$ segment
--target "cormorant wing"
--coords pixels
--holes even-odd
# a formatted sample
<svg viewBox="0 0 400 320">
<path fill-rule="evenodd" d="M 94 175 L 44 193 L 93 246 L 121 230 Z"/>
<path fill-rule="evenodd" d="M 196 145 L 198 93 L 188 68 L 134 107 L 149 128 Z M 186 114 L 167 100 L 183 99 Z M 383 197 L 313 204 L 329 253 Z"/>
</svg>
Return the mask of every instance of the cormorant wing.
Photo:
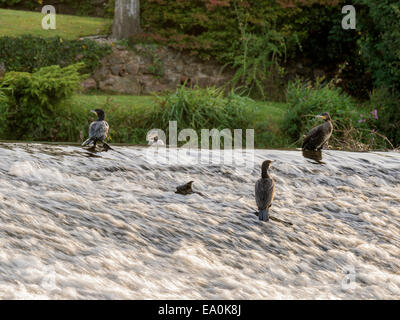
<svg viewBox="0 0 400 320">
<path fill-rule="evenodd" d="M 91 123 L 89 129 L 89 137 L 91 138 L 95 138 L 102 141 L 103 140 L 107 137 L 109 128 L 108 123 L 105 121 L 95 121 Z"/>
<path fill-rule="evenodd" d="M 308 144 L 314 145 L 316 140 L 321 136 L 323 130 L 323 124 L 320 125 L 311 129 L 308 133 L 306 137 L 303 142 L 302 148 L 303 148 Z"/>
<path fill-rule="evenodd" d="M 262 178 L 256 182 L 255 189 L 255 193 L 256 203 L 259 210 L 262 210 L 268 208 L 271 204 L 273 199 L 275 186 L 274 181 L 270 178 L 266 178 L 262 179 Z"/>
</svg>

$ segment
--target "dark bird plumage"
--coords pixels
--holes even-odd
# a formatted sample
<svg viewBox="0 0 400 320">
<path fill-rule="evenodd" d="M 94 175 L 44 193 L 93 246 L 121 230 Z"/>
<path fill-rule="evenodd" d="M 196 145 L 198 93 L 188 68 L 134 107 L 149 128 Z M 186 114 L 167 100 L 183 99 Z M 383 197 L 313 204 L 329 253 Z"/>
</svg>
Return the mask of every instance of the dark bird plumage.
<svg viewBox="0 0 400 320">
<path fill-rule="evenodd" d="M 333 129 L 333 127 L 329 113 L 323 113 L 318 116 L 326 121 L 324 123 L 310 130 L 305 139 L 302 146 L 302 150 L 308 150 L 312 151 L 317 150 L 321 150 L 328 141 L 331 136 Z"/>
<path fill-rule="evenodd" d="M 262 163 L 261 174 L 261 178 L 256 182 L 255 187 L 255 194 L 256 202 L 258 209 L 258 214 L 259 220 L 265 221 L 269 221 L 269 208 L 271 207 L 274 195 L 275 189 L 275 184 L 273 180 L 269 175 L 268 170 L 270 168 L 272 161 L 267 160 Z"/>
<path fill-rule="evenodd" d="M 185 195 L 194 193 L 192 189 L 192 185 L 194 181 L 191 181 L 183 185 L 178 186 L 176 189 L 175 193 Z"/>
<path fill-rule="evenodd" d="M 110 148 L 108 144 L 104 142 L 108 135 L 109 126 L 108 124 L 105 120 L 105 114 L 103 110 L 99 109 L 91 110 L 91 112 L 93 112 L 97 114 L 98 118 L 97 120 L 92 122 L 89 127 L 89 138 L 81 144 L 83 145 L 81 146 L 86 146 L 92 143 L 94 144 L 94 149 L 96 146 L 97 142 L 101 142 L 107 149 L 111 149 Z"/>
</svg>

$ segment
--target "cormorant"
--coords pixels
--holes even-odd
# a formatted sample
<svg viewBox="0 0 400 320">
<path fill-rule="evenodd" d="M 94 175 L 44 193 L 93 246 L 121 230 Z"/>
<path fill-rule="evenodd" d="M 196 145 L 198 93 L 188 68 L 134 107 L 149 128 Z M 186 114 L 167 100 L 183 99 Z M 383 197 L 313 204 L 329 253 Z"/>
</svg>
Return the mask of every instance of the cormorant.
<svg viewBox="0 0 400 320">
<path fill-rule="evenodd" d="M 318 126 L 311 129 L 305 138 L 302 146 L 302 150 L 308 150 L 312 151 L 317 150 L 321 150 L 328 141 L 333 131 L 333 127 L 329 113 L 326 112 L 316 116 L 325 120 L 325 122 Z"/>
<path fill-rule="evenodd" d="M 275 184 L 273 180 L 269 175 L 268 170 L 270 167 L 272 162 L 271 160 L 267 160 L 262 163 L 261 174 L 261 178 L 256 182 L 255 187 L 255 193 L 256 203 L 259 211 L 258 214 L 259 220 L 265 221 L 269 221 L 269 215 L 268 211 L 272 204 L 275 188 Z"/>
<path fill-rule="evenodd" d="M 194 181 L 191 181 L 183 185 L 178 186 L 175 193 L 180 194 L 181 194 L 185 195 L 194 193 L 192 189 L 192 185 Z"/>
<path fill-rule="evenodd" d="M 89 138 L 81 144 L 83 145 L 81 146 L 85 146 L 90 144 L 93 143 L 95 149 L 97 141 L 98 142 L 100 142 L 105 146 L 107 150 L 111 148 L 110 147 L 107 143 L 104 142 L 108 134 L 109 127 L 108 123 L 104 120 L 105 118 L 105 114 L 103 110 L 99 109 L 94 109 L 96 110 L 91 110 L 91 112 L 96 113 L 98 117 L 98 119 L 97 120 L 92 122 L 89 127 Z"/>
</svg>

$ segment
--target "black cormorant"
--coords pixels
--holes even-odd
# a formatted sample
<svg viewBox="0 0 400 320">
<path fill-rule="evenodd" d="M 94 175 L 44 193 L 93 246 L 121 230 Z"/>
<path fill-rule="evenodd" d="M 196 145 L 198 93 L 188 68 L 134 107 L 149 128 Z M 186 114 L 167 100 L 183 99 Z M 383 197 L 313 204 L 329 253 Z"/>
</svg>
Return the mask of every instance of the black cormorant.
<svg viewBox="0 0 400 320">
<path fill-rule="evenodd" d="M 103 110 L 99 109 L 94 109 L 96 110 L 91 110 L 91 112 L 96 113 L 98 117 L 98 119 L 97 120 L 92 122 L 89 127 L 89 138 L 81 144 L 83 145 L 81 146 L 86 146 L 92 143 L 94 144 L 94 149 L 96 146 L 96 142 L 100 142 L 107 148 L 105 149 L 110 149 L 110 146 L 106 143 L 104 141 L 106 138 L 108 134 L 109 126 L 107 122 L 105 120 L 105 114 Z"/>
<path fill-rule="evenodd" d="M 302 150 L 310 150 L 312 151 L 317 150 L 317 151 L 322 149 L 329 139 L 331 135 L 333 130 L 333 126 L 331 122 L 331 118 L 329 114 L 325 112 L 317 116 L 325 120 L 325 122 L 318 126 L 311 129 L 305 138 L 302 146 Z"/>
<path fill-rule="evenodd" d="M 269 221 L 269 215 L 268 211 L 272 204 L 275 188 L 275 184 L 273 180 L 269 175 L 268 170 L 270 167 L 272 162 L 271 160 L 267 160 L 262 163 L 261 174 L 261 179 L 258 180 L 255 185 L 255 194 L 256 202 L 258 209 L 258 214 L 259 220 L 265 221 Z"/>
<path fill-rule="evenodd" d="M 194 193 L 192 189 L 192 185 L 194 181 L 191 181 L 183 185 L 178 186 L 175 193 L 180 194 L 181 194 L 185 195 Z"/>
</svg>

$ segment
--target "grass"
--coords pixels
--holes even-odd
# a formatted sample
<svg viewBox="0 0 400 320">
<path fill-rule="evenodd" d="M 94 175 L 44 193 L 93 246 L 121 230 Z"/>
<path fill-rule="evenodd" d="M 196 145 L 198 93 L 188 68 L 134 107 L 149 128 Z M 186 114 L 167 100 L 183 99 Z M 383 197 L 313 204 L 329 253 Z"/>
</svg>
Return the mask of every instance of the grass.
<svg viewBox="0 0 400 320">
<path fill-rule="evenodd" d="M 73 102 L 82 106 L 88 106 L 92 109 L 101 108 L 106 109 L 105 106 L 111 104 L 116 104 L 123 108 L 131 110 L 139 108 L 145 108 L 154 105 L 154 98 L 151 96 L 143 96 L 121 95 L 116 95 L 94 94 L 87 95 L 81 94 L 83 95 L 75 95 L 72 100 Z"/>
<path fill-rule="evenodd" d="M 84 36 L 110 33 L 109 32 L 112 21 L 111 19 L 66 15 L 56 14 L 56 30 L 44 30 L 42 27 L 42 20 L 45 15 L 35 12 L 4 9 L 0 9 L 0 36 L 19 36 L 25 34 L 31 34 L 35 36 L 48 37 L 59 36 L 66 39 L 77 39 Z"/>
<path fill-rule="evenodd" d="M 286 135 L 281 130 L 281 126 L 284 116 L 288 108 L 288 104 L 281 102 L 261 101 L 257 101 L 254 105 L 255 111 L 255 120 L 254 124 L 255 134 L 255 146 L 258 148 L 282 148 L 289 147 L 290 144 Z"/>
<path fill-rule="evenodd" d="M 106 117 L 109 121 L 111 129 L 113 126 L 113 121 L 120 123 L 122 119 L 128 122 L 133 118 L 146 113 L 146 109 L 152 108 L 155 104 L 155 99 L 151 96 L 110 95 L 96 93 L 92 94 L 87 94 L 75 95 L 72 99 L 72 104 L 78 108 L 87 112 L 92 109 L 101 108 L 106 111 Z M 255 148 L 280 148 L 290 146 L 280 129 L 280 125 L 287 110 L 287 104 L 279 102 L 261 101 L 250 102 L 249 107 L 254 109 L 255 113 L 254 122 L 251 128 L 255 128 Z M 126 134 L 126 142 L 137 144 L 146 144 L 145 137 L 145 130 L 138 130 L 132 135 Z M 132 120 L 135 124 L 136 120 Z"/>
</svg>

